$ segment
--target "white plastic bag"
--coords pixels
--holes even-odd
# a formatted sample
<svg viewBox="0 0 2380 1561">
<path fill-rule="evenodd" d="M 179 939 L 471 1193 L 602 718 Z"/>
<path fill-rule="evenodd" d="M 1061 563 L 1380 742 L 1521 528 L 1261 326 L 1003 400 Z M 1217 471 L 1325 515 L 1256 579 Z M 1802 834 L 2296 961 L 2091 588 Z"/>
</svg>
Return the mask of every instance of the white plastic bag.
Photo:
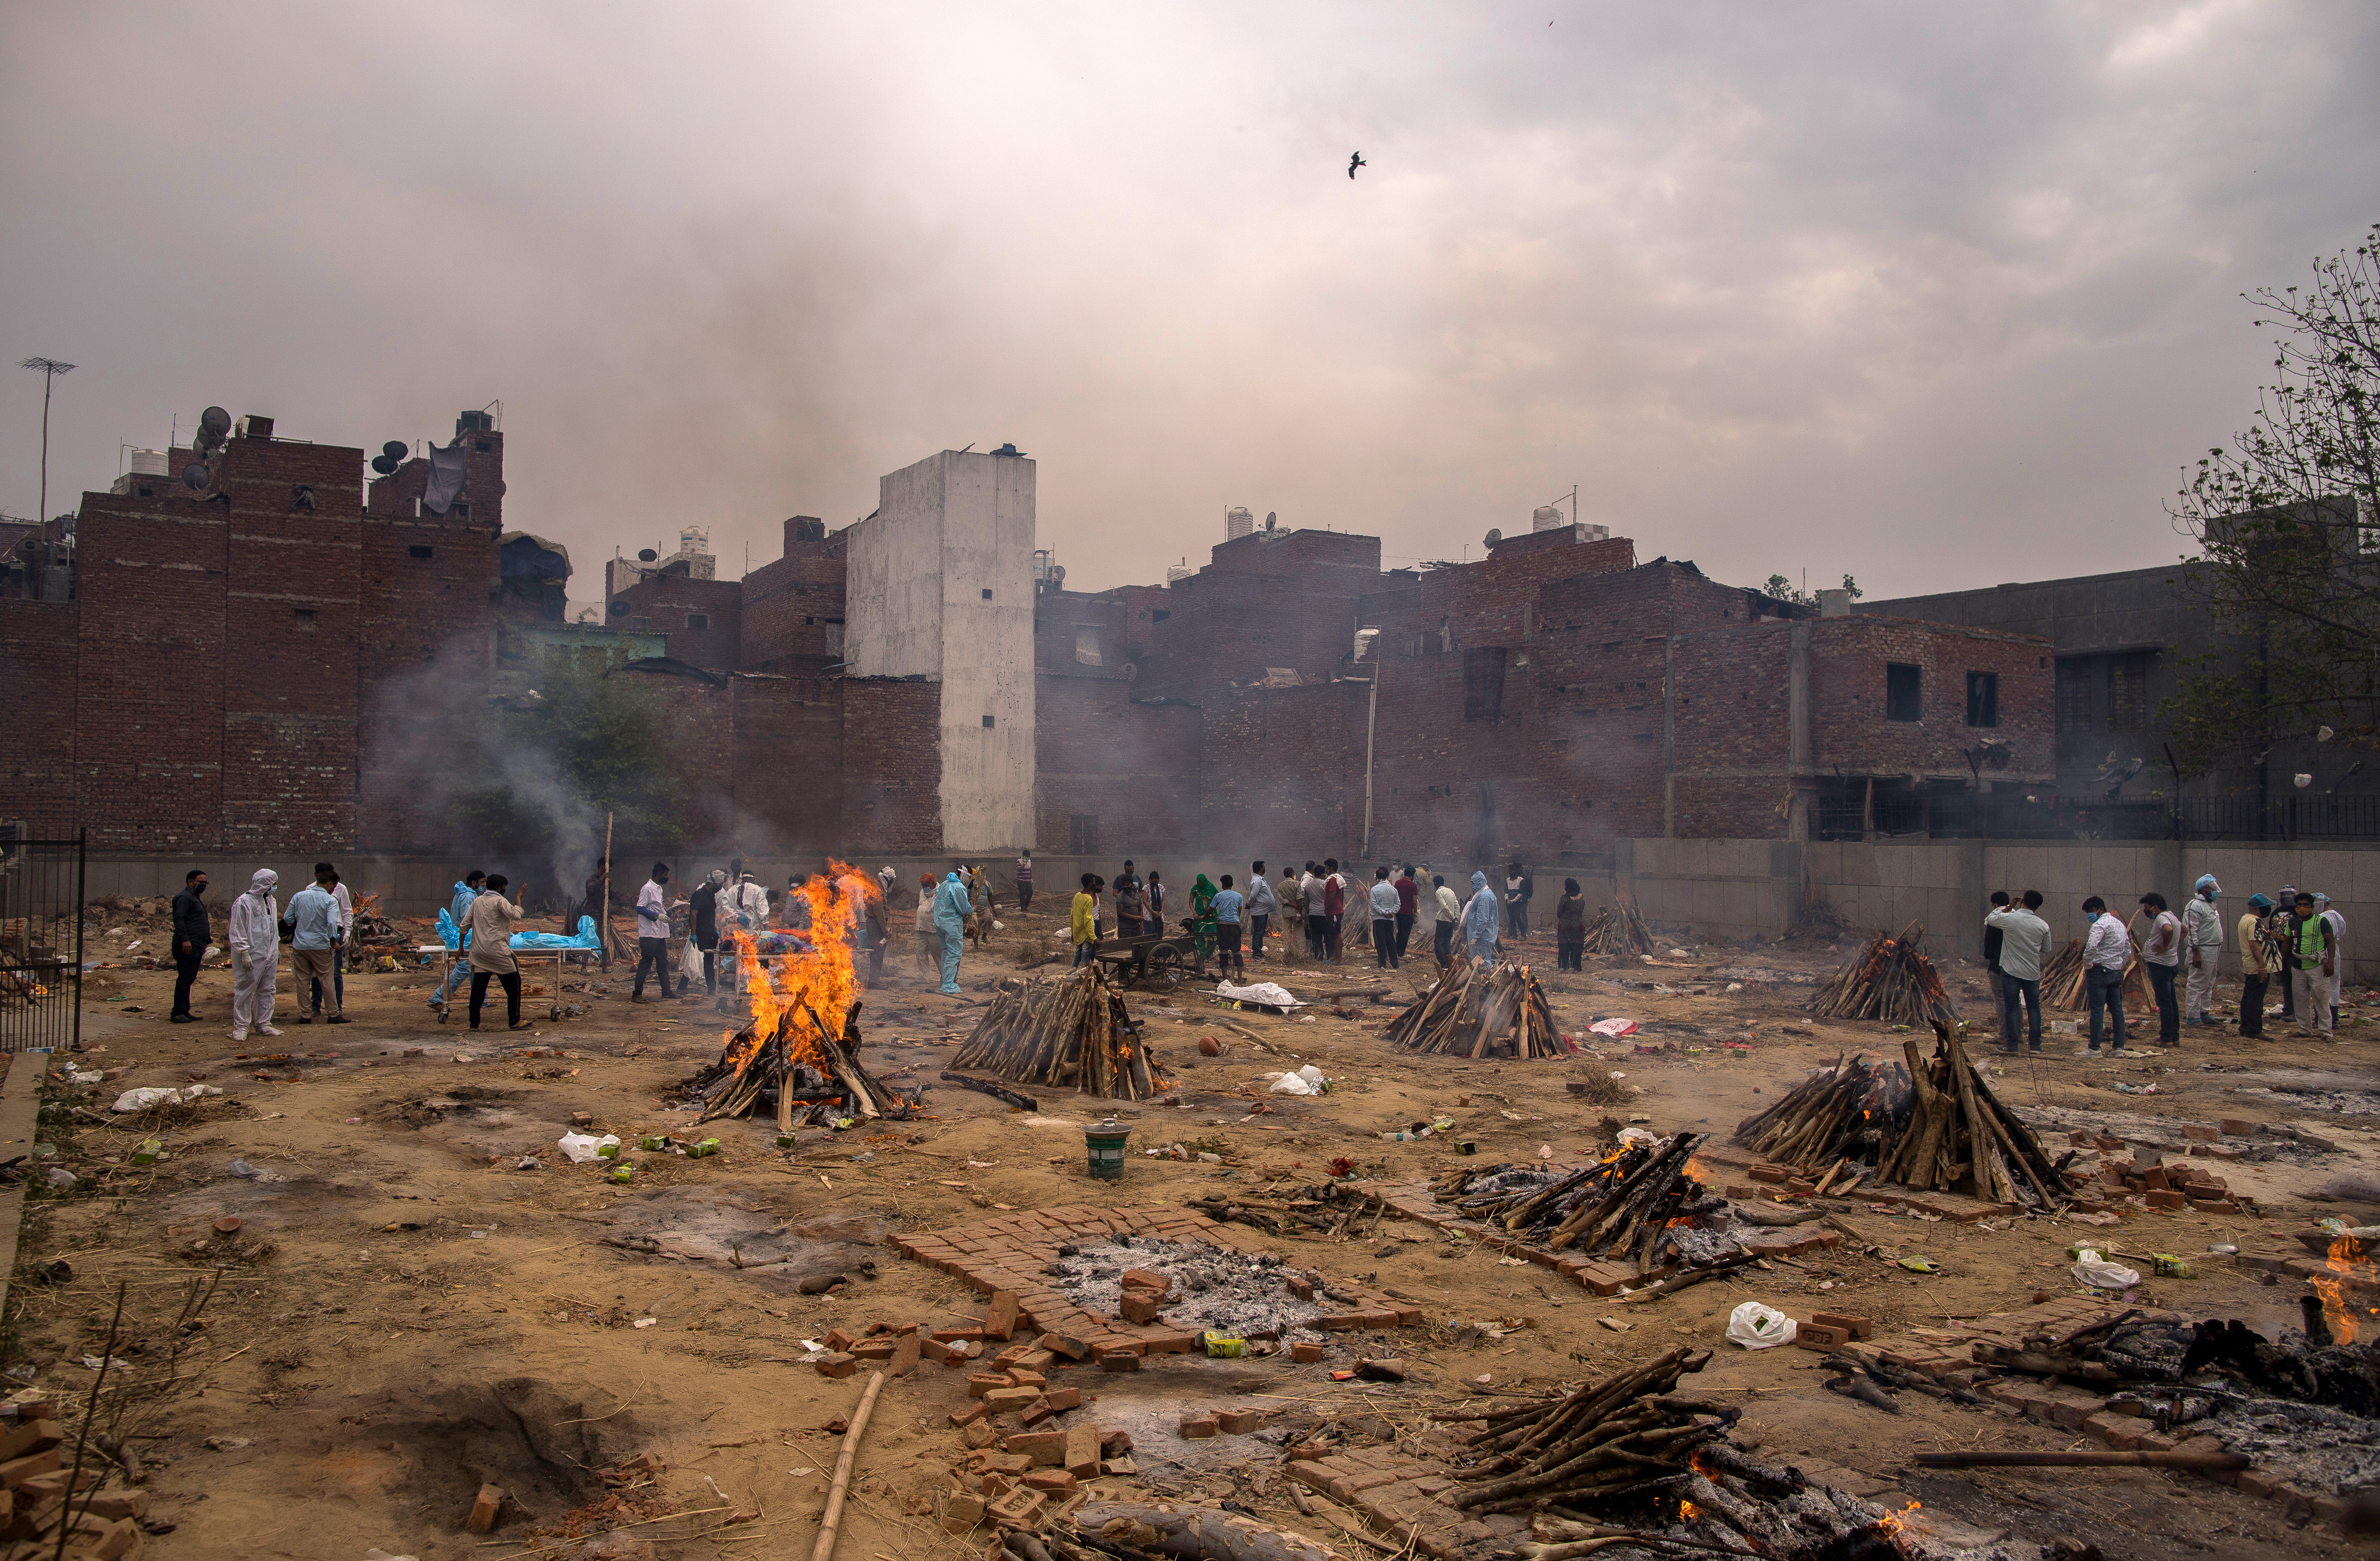
<svg viewBox="0 0 2380 1561">
<path fill-rule="evenodd" d="M 1798 1324 L 1783 1313 L 1756 1301 L 1746 1301 L 1736 1307 L 1730 1314 L 1727 1336 L 1732 1341 L 1747 1349 L 1758 1349 L 1791 1343 L 1798 1336 Z"/>
<path fill-rule="evenodd" d="M 1298 1073 L 1284 1073 L 1270 1084 L 1269 1094 L 1300 1096 L 1309 1096 L 1318 1093 L 1315 1086 Z"/>
<path fill-rule="evenodd" d="M 565 1133 L 556 1143 L 571 1163 L 586 1163 L 603 1156 L 601 1151 L 607 1147 L 616 1149 L 621 1142 L 615 1135 L 606 1134 L 601 1137 L 574 1131 Z"/>
<path fill-rule="evenodd" d="M 1295 997 L 1278 984 L 1268 982 L 1245 986 L 1237 986 L 1220 980 L 1215 989 L 1218 996 L 1232 1000 L 1250 1001 L 1274 1007 L 1292 1008 L 1302 1006 Z"/>
<path fill-rule="evenodd" d="M 1328 1077 L 1316 1065 L 1309 1063 L 1298 1069 L 1295 1072 L 1318 1093 L 1328 1084 Z"/>
<path fill-rule="evenodd" d="M 150 1086 L 125 1091 L 114 1103 L 112 1110 L 120 1113 L 139 1112 L 159 1105 L 189 1103 L 223 1092 L 218 1086 L 194 1084 L 179 1089 Z"/>
<path fill-rule="evenodd" d="M 2139 1285 L 2142 1277 L 2137 1271 L 2108 1261 L 2095 1250 L 2085 1248 L 2079 1250 L 2078 1259 L 2071 1270 L 2078 1281 L 2086 1286 L 2111 1290 L 2124 1290 Z"/>
<path fill-rule="evenodd" d="M 685 942 L 681 962 L 681 980 L 689 986 L 704 981 L 702 951 L 691 938 Z"/>
</svg>

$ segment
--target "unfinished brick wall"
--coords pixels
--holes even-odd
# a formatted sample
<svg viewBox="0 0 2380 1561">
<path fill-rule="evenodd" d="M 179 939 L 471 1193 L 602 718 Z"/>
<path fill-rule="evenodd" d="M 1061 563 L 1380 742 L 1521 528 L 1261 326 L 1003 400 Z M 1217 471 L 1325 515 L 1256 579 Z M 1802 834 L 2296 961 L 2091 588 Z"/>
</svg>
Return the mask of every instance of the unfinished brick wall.
<svg viewBox="0 0 2380 1561">
<path fill-rule="evenodd" d="M 788 859 L 820 858 L 844 846 L 843 679 L 739 673 L 733 679 L 732 756 L 734 814 L 729 836 L 748 855 L 774 855 Z"/>
<path fill-rule="evenodd" d="M 0 598 L 0 662 L 9 670 L 0 680 L 0 727 L 9 733 L 4 755 L 0 755 L 0 816 L 23 819 L 37 838 L 69 838 L 80 823 L 75 756 L 79 721 L 79 602 L 43 602 Z"/>
<path fill-rule="evenodd" d="M 1259 532 L 1215 547 L 1209 566 L 1166 591 L 1168 620 L 1148 624 L 1148 658 L 1140 665 L 1140 695 L 1204 700 L 1215 690 L 1256 683 L 1269 667 L 1291 667 L 1309 681 L 1327 681 L 1352 653 L 1359 603 L 1365 592 L 1378 588 L 1379 539 L 1330 532 L 1299 531 L 1269 538 Z"/>
<path fill-rule="evenodd" d="M 1220 861 L 1302 861 L 1310 855 L 1336 854 L 1361 825 L 1363 684 L 1340 684 L 1276 690 L 1248 690 L 1208 696 L 1203 710 L 1204 738 L 1199 757 L 1201 836 L 1207 852 Z"/>
<path fill-rule="evenodd" d="M 1125 853 L 1145 864 L 1163 853 L 1178 859 L 1197 842 L 1201 825 L 1200 760 L 1204 725 L 1200 709 L 1185 705 L 1135 703 L 1133 684 L 1116 677 L 1043 672 L 1036 684 L 1037 841 L 1043 850 L 1082 854 Z"/>
<path fill-rule="evenodd" d="M 631 606 L 625 619 L 610 618 L 610 626 L 663 634 L 670 657 L 707 670 L 739 670 L 743 652 L 741 621 L 743 588 L 740 582 L 696 579 L 677 574 L 643 578 L 621 594 Z"/>
<path fill-rule="evenodd" d="M 2053 774 L 2055 676 L 2050 647 L 2032 637 L 1862 615 L 1813 623 L 1813 762 L 1821 770 L 1961 777 L 1970 775 L 1965 753 L 1985 737 L 2005 739 L 2011 748 L 2010 776 Z M 1887 666 L 1894 662 L 1920 668 L 1921 720 L 1912 722 L 1886 719 Z M 1998 673 L 1998 726 L 1987 730 L 1966 725 L 1968 672 Z"/>
<path fill-rule="evenodd" d="M 940 784 L 941 685 L 919 678 L 844 678 L 842 682 L 844 756 L 841 777 L 843 831 L 849 851 L 872 856 L 932 854 L 941 852 Z"/>
<path fill-rule="evenodd" d="M 78 528 L 77 612 L 66 620 L 79 638 L 67 662 L 77 669 L 77 684 L 62 713 L 74 737 L 76 793 L 73 811 L 93 848 L 189 852 L 220 850 L 225 839 L 225 708 L 232 503 L 199 495 L 177 484 L 153 487 L 152 496 L 86 494 Z M 243 647 L 255 626 L 251 616 L 237 626 Z"/>
<path fill-rule="evenodd" d="M 840 531 L 815 540 L 800 534 L 816 524 L 815 517 L 795 516 L 786 521 L 783 556 L 747 575 L 741 582 L 738 666 L 745 671 L 811 675 L 841 659 L 845 598 L 846 541 Z"/>
</svg>

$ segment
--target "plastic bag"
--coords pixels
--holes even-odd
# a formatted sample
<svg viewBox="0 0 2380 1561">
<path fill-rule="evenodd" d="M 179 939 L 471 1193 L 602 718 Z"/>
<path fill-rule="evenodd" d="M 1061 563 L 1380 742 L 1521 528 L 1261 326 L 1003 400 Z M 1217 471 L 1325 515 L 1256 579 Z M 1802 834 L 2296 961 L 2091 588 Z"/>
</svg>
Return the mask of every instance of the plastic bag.
<svg viewBox="0 0 2380 1561">
<path fill-rule="evenodd" d="M 2093 1288 L 2114 1290 L 2128 1289 L 2141 1283 L 2141 1276 L 2137 1271 L 2108 1261 L 2095 1250 L 2085 1248 L 2081 1250 L 2071 1271 L 2080 1283 Z"/>
<path fill-rule="evenodd" d="M 1588 1027 L 1592 1033 L 1613 1038 L 1622 1037 L 1636 1033 L 1638 1026 L 1634 1021 L 1623 1018 L 1613 1017 L 1598 1021 Z"/>
<path fill-rule="evenodd" d="M 1294 1096 L 1310 1096 L 1319 1092 L 1299 1073 L 1284 1073 L 1271 1083 L 1269 1093 Z"/>
<path fill-rule="evenodd" d="M 1746 1301 L 1736 1307 L 1730 1314 L 1727 1336 L 1732 1341 L 1747 1349 L 1765 1349 L 1793 1342 L 1798 1336 L 1798 1323 L 1783 1313 L 1756 1301 Z"/>
<path fill-rule="evenodd" d="M 1638 1144 L 1652 1146 L 1664 1143 L 1663 1136 L 1642 1128 L 1623 1128 L 1618 1136 L 1618 1142 L 1623 1149 Z"/>
<path fill-rule="evenodd" d="M 156 1106 L 194 1102 L 206 1096 L 224 1093 L 218 1086 L 194 1084 L 179 1089 L 150 1086 L 126 1091 L 114 1103 L 112 1109 L 119 1113 L 138 1112 Z"/>
<path fill-rule="evenodd" d="M 685 944 L 681 961 L 681 978 L 688 986 L 705 980 L 701 950 L 690 938 Z"/>
<path fill-rule="evenodd" d="M 601 1137 L 574 1131 L 565 1133 L 557 1141 L 558 1146 L 572 1163 L 586 1163 L 602 1157 L 607 1159 L 606 1149 L 616 1151 L 621 1142 L 615 1135 L 606 1134 Z"/>
</svg>

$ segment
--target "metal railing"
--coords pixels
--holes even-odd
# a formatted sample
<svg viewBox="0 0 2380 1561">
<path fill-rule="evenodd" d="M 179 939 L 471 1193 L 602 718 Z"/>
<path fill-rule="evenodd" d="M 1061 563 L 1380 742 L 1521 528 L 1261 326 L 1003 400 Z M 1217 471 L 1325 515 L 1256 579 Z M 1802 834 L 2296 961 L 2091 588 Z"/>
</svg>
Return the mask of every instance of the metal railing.
<svg viewBox="0 0 2380 1561">
<path fill-rule="evenodd" d="M 70 1049 L 79 1043 L 86 852 L 82 835 L 69 841 L 38 841 L 18 837 L 10 826 L 0 826 L 0 1050 L 12 1053 L 35 1048 Z"/>
</svg>

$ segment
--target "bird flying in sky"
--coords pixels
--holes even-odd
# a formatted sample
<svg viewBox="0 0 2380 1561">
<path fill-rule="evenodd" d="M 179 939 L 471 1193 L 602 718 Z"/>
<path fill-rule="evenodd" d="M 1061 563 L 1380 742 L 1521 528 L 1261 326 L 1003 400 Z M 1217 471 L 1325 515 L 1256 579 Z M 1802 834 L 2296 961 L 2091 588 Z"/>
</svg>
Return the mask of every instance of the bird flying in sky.
<svg viewBox="0 0 2380 1561">
<path fill-rule="evenodd" d="M 1357 169 L 1367 164 L 1359 150 L 1353 154 L 1348 168 L 1348 175 L 1352 181 L 1354 177 Z"/>
</svg>

